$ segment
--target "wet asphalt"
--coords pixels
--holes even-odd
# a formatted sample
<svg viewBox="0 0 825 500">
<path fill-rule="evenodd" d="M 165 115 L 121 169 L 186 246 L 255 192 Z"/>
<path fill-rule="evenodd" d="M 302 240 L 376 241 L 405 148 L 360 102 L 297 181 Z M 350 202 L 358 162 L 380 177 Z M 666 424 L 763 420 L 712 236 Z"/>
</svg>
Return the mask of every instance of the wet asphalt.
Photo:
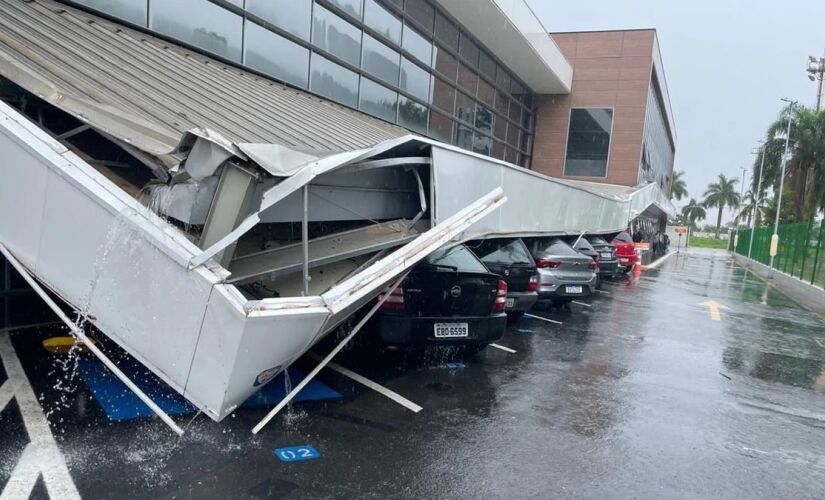
<svg viewBox="0 0 825 500">
<path fill-rule="evenodd" d="M 339 399 L 294 404 L 256 437 L 249 433 L 267 409 L 240 410 L 220 424 L 205 418 L 175 417 L 189 428 L 180 440 L 156 419 L 110 423 L 81 381 L 66 378 L 64 366 L 40 347 L 41 338 L 60 332 L 56 325 L 12 331 L 12 342 L 43 408 L 76 487 L 84 498 L 784 498 L 824 498 L 825 486 L 825 320 L 805 310 L 719 252 L 695 250 L 672 257 L 659 269 L 635 278 L 610 281 L 586 305 L 572 304 L 569 310 L 539 310 L 534 313 L 563 322 L 561 326 L 527 318 L 511 325 L 499 344 L 518 351 L 514 354 L 491 348 L 468 360 L 443 357 L 435 352 L 420 360 L 361 347 L 348 350 L 336 361 L 392 389 L 424 408 L 417 414 L 327 369 L 319 379 L 345 396 Z M 14 398 L 0 414 L 0 489 L 9 480 L 29 438 Z M 284 464 L 272 454 L 276 448 L 308 444 L 320 451 L 320 459 Z M 702 303 L 710 299 L 726 306 L 717 322 Z M 35 484 L 32 498 L 48 497 L 42 478 Z M 309 370 L 313 361 L 299 362 Z"/>
</svg>

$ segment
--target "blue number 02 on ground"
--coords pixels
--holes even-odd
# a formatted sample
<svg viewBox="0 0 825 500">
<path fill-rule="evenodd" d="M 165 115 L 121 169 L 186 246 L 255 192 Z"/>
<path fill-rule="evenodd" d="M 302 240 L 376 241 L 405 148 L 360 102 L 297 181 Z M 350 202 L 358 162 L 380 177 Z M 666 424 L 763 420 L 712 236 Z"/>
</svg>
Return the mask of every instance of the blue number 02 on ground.
<svg viewBox="0 0 825 500">
<path fill-rule="evenodd" d="M 275 449 L 274 454 L 279 459 L 284 462 L 293 462 L 309 460 L 320 458 L 320 454 L 313 446 L 307 445 L 302 445 L 298 446 L 288 447 Z"/>
</svg>

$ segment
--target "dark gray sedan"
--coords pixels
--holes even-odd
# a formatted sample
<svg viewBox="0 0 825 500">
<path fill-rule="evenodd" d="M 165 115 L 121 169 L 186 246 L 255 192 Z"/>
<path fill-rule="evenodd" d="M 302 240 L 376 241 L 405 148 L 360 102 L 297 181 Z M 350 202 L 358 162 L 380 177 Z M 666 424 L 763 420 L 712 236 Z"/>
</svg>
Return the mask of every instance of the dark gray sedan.
<svg viewBox="0 0 825 500">
<path fill-rule="evenodd" d="M 540 300 L 548 300 L 556 304 L 565 304 L 577 298 L 590 296 L 596 288 L 598 264 L 591 258 L 578 252 L 561 239 L 557 238 L 541 238 L 533 240 L 530 245 L 531 252 L 535 261 L 539 275 L 539 284 L 538 291 Z"/>
</svg>

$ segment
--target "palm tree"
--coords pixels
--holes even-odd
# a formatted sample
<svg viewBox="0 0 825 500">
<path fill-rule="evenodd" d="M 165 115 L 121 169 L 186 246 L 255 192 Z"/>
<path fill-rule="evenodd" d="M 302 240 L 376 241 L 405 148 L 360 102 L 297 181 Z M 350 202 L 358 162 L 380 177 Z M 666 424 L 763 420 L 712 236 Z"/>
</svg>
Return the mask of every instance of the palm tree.
<svg viewBox="0 0 825 500">
<path fill-rule="evenodd" d="M 705 199 L 703 204 L 707 207 L 718 207 L 718 214 L 716 228 L 716 238 L 719 238 L 720 228 L 721 228 L 723 211 L 726 206 L 733 208 L 737 207 L 740 201 L 740 197 L 735 188 L 738 179 L 729 179 L 723 174 L 719 174 L 718 182 L 710 184 L 707 190 L 704 194 Z"/>
<path fill-rule="evenodd" d="M 760 221 L 760 215 L 764 210 L 764 197 L 760 197 L 757 206 L 757 201 L 753 191 L 749 189 L 742 198 L 738 213 L 736 217 L 737 221 L 746 220 L 746 227 L 750 227 L 753 219 L 754 211 L 754 206 L 756 206 L 757 221 Z"/>
<path fill-rule="evenodd" d="M 691 225 L 695 227 L 697 221 L 704 220 L 706 216 L 706 211 L 703 205 L 695 200 L 694 198 L 690 198 L 689 203 L 682 208 L 682 215 L 689 221 Z"/>
<path fill-rule="evenodd" d="M 683 198 L 687 197 L 688 194 L 685 180 L 683 179 L 684 171 L 673 172 L 673 177 L 671 183 L 671 199 L 675 199 L 679 201 Z"/>
<path fill-rule="evenodd" d="M 788 108 L 784 109 L 777 120 L 768 128 L 768 150 L 765 157 L 765 181 L 774 187 L 774 192 L 778 191 L 781 162 L 785 141 L 789 116 L 791 121 L 791 131 L 789 143 L 789 155 L 786 167 L 786 185 L 791 186 L 793 203 L 793 218 L 797 221 L 806 220 L 813 216 L 818 209 L 825 209 L 825 111 L 818 111 L 796 105 L 791 113 Z"/>
</svg>

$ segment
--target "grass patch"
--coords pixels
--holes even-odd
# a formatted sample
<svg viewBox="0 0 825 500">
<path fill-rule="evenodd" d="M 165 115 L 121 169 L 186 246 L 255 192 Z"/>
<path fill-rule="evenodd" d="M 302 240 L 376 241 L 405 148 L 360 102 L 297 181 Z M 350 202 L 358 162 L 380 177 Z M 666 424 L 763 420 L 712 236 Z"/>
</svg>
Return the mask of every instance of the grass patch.
<svg viewBox="0 0 825 500">
<path fill-rule="evenodd" d="M 691 236 L 689 240 L 689 246 L 692 247 L 706 248 L 719 249 L 728 249 L 728 242 L 727 240 L 703 237 Z"/>
</svg>

